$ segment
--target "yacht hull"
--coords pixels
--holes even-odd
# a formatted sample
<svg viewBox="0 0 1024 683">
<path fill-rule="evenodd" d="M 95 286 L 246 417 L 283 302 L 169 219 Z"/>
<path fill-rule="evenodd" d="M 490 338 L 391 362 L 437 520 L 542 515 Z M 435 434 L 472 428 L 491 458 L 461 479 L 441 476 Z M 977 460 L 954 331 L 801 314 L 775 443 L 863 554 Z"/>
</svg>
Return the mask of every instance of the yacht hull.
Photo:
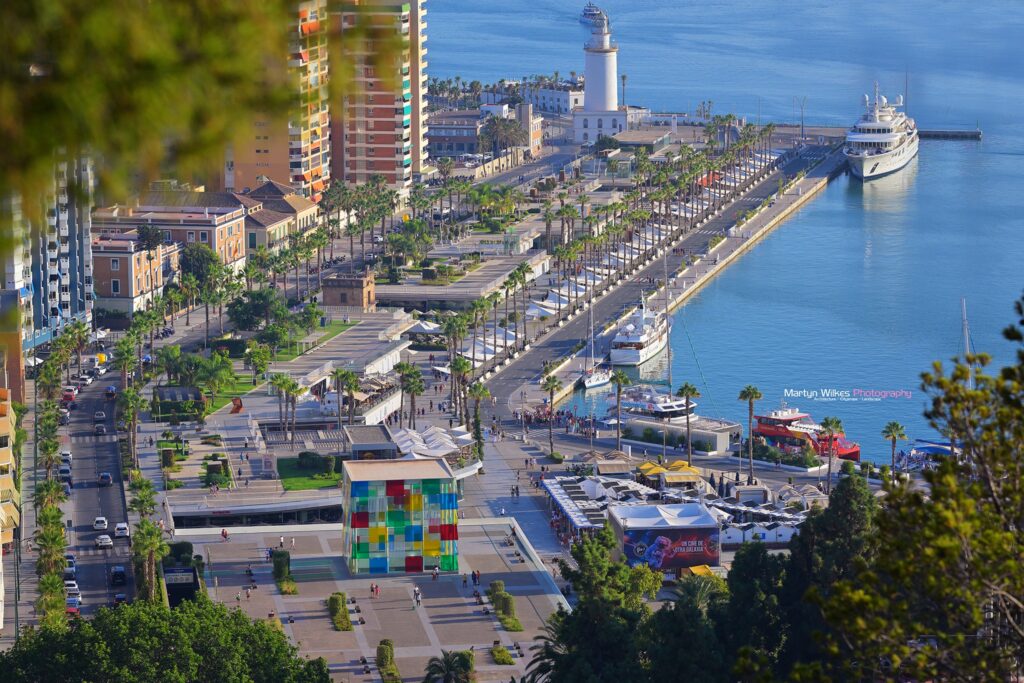
<svg viewBox="0 0 1024 683">
<path fill-rule="evenodd" d="M 648 344 L 639 349 L 635 348 L 611 348 L 609 355 L 611 364 L 615 365 L 632 366 L 640 365 L 655 356 L 667 346 L 668 338 L 668 330 L 664 329 Z"/>
<path fill-rule="evenodd" d="M 896 149 L 886 153 L 867 156 L 853 155 L 847 155 L 848 164 L 853 175 L 862 180 L 868 180 L 890 174 L 902 169 L 915 157 L 918 151 L 919 141 L 918 135 L 914 135 L 908 143 Z"/>
</svg>

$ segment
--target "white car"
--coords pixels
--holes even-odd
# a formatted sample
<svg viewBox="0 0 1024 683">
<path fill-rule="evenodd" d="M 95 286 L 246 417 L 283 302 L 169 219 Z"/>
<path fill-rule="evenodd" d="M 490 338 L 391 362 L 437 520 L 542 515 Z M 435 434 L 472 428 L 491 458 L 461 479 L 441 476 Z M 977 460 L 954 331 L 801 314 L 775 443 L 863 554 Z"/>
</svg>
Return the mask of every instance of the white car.
<svg viewBox="0 0 1024 683">
<path fill-rule="evenodd" d="M 130 534 L 130 530 L 128 524 L 124 522 L 120 523 L 117 523 L 115 527 L 115 538 L 128 538 Z"/>
<path fill-rule="evenodd" d="M 61 461 L 71 467 L 73 459 L 73 455 L 71 451 L 62 451 L 60 455 Z"/>
<path fill-rule="evenodd" d="M 96 548 L 102 549 L 106 548 L 107 549 L 113 548 L 113 541 L 109 535 L 104 534 L 98 536 L 95 541 Z"/>
<path fill-rule="evenodd" d="M 85 385 L 91 385 L 95 381 L 93 376 L 86 374 L 80 374 L 76 379 L 81 383 Z"/>
<path fill-rule="evenodd" d="M 108 367 L 105 365 L 98 365 L 95 369 L 98 375 L 102 376 L 108 372 Z"/>
<path fill-rule="evenodd" d="M 80 596 L 80 590 L 78 586 L 77 581 L 71 580 L 65 580 L 64 583 L 65 590 L 68 595 L 75 596 Z"/>
<path fill-rule="evenodd" d="M 79 388 L 76 386 L 67 386 L 63 388 L 64 393 L 65 392 L 69 392 L 76 396 L 77 396 L 79 392 Z"/>
<path fill-rule="evenodd" d="M 93 526 L 93 530 L 108 530 L 108 521 L 104 516 L 100 516 L 95 518 Z"/>
</svg>

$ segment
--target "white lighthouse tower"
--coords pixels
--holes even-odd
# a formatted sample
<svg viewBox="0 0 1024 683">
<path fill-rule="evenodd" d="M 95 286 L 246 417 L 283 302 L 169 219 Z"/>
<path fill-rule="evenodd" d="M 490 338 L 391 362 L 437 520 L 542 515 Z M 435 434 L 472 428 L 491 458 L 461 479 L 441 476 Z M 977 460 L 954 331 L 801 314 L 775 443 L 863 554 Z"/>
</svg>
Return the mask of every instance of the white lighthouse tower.
<svg viewBox="0 0 1024 683">
<path fill-rule="evenodd" d="M 574 127 L 574 138 L 577 143 L 593 142 L 602 136 L 612 136 L 626 128 L 626 111 L 618 106 L 618 80 L 617 59 L 618 47 L 612 43 L 608 16 L 602 12 L 601 16 L 593 21 L 591 38 L 584 46 L 585 62 L 584 105 L 573 111 Z"/>
</svg>

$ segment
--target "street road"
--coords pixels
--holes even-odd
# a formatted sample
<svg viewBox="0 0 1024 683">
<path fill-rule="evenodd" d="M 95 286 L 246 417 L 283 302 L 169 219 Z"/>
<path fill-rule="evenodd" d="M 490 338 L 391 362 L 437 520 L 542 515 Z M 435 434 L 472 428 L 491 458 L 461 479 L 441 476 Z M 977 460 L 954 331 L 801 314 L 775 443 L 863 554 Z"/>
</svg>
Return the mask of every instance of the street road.
<svg viewBox="0 0 1024 683">
<path fill-rule="evenodd" d="M 497 399 L 497 416 L 507 423 L 510 430 L 515 428 L 510 413 L 520 407 L 520 390 L 524 384 L 540 381 L 543 362 L 569 356 L 575 344 L 589 335 L 588 316 L 577 316 L 523 353 L 487 383 L 492 395 Z M 742 197 L 728 205 L 720 214 L 684 236 L 676 246 L 684 248 L 687 253 L 703 251 L 712 237 L 725 231 L 736 222 L 738 216 L 754 208 L 770 195 L 777 191 L 780 173 L 790 178 L 813 163 L 811 157 L 820 157 L 826 152 L 824 147 L 809 147 L 805 152 L 774 171 Z M 663 266 L 660 257 L 593 304 L 594 326 L 599 329 L 620 317 L 623 310 L 637 303 L 643 289 L 650 289 L 651 284 L 641 284 L 640 280 L 648 278 L 663 279 Z M 685 256 L 669 253 L 668 258 L 668 272 L 674 272 L 681 268 Z"/>
</svg>

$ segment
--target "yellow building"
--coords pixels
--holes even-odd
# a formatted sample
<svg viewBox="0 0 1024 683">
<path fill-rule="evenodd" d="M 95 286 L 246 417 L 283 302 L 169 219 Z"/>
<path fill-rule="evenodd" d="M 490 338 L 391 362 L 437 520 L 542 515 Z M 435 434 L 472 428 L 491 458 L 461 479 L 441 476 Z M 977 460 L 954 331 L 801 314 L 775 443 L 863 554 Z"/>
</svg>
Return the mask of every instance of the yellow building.
<svg viewBox="0 0 1024 683">
<path fill-rule="evenodd" d="M 14 481 L 18 475 L 14 455 L 15 427 L 16 421 L 11 401 L 11 395 L 8 389 L 0 388 L 0 542 L 5 545 L 14 541 L 14 530 L 20 523 L 20 493 Z"/>
</svg>

